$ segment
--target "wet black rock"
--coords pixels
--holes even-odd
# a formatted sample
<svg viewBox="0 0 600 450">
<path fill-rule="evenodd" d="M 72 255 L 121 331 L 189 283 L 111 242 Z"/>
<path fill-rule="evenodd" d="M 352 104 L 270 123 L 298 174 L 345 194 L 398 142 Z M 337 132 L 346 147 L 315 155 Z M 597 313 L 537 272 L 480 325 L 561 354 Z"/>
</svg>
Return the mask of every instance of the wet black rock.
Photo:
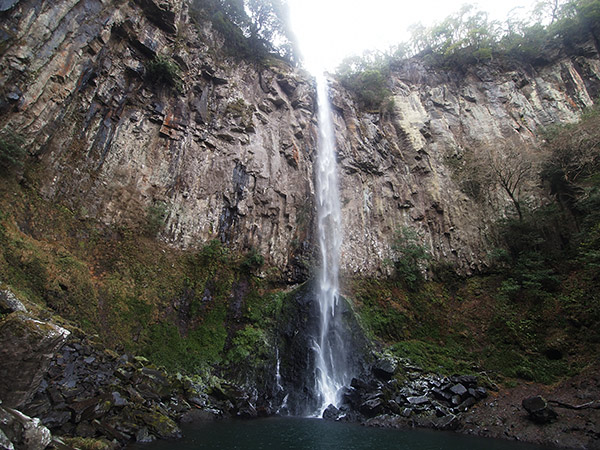
<svg viewBox="0 0 600 450">
<path fill-rule="evenodd" d="M 333 405 L 334 404 L 330 404 L 324 411 L 322 417 L 326 420 L 337 420 L 340 416 L 340 410 Z"/>
<path fill-rule="evenodd" d="M 398 360 L 394 372 L 402 371 L 401 364 L 408 376 L 403 382 L 393 378 L 386 381 L 387 375 L 384 376 L 374 368 L 386 366 L 380 363 L 387 360 L 382 357 L 371 369 L 370 377 L 354 378 L 342 394 L 342 405 L 339 405 L 340 415 L 331 410 L 330 418 L 337 420 L 352 420 L 375 426 L 418 426 L 446 430 L 455 429 L 461 424 L 461 415 L 479 401 L 487 396 L 486 388 L 478 385 L 477 377 L 470 375 L 458 375 L 448 377 L 422 372 L 408 371 L 407 366 L 411 363 Z"/>
<path fill-rule="evenodd" d="M 398 365 L 396 360 L 390 357 L 385 358 L 385 357 L 376 361 L 372 369 L 374 375 L 378 378 L 385 381 L 391 380 L 394 375 L 395 375 Z"/>
<path fill-rule="evenodd" d="M 374 398 L 366 401 L 361 404 L 359 409 L 361 413 L 368 417 L 373 417 L 383 413 L 385 409 L 383 400 L 379 398 Z"/>
</svg>

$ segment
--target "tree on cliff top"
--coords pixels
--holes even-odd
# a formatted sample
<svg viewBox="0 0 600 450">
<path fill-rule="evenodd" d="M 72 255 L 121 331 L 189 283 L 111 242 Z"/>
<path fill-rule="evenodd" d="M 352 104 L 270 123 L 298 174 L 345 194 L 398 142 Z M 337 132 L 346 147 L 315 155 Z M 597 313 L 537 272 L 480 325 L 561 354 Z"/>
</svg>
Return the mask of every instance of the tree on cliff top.
<svg viewBox="0 0 600 450">
<path fill-rule="evenodd" d="M 228 49 L 235 55 L 259 60 L 268 55 L 276 55 L 292 63 L 296 63 L 298 58 L 295 41 L 292 35 L 289 19 L 289 9 L 286 0 L 194 0 L 192 8 L 195 13 L 202 11 L 204 16 L 210 19 L 217 30 L 222 33 L 225 38 Z"/>
</svg>

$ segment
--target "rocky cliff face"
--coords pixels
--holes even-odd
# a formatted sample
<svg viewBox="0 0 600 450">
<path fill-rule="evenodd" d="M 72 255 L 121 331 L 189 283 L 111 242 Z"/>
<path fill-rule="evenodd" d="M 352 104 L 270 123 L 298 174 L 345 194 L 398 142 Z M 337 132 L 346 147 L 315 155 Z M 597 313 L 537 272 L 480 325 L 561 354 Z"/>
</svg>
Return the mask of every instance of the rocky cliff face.
<svg viewBox="0 0 600 450">
<path fill-rule="evenodd" d="M 490 225 L 512 207 L 508 198 L 502 191 L 495 192 L 484 202 L 476 201 L 462 191 L 457 169 L 468 152 L 475 158 L 490 151 L 506 154 L 511 148 L 529 154 L 534 160 L 540 132 L 549 125 L 576 121 L 584 108 L 591 106 L 600 89 L 600 66 L 597 49 L 591 47 L 577 50 L 577 55 L 555 55 L 553 62 L 541 67 L 514 65 L 510 67 L 492 64 L 471 68 L 462 73 L 429 69 L 417 61 L 411 60 L 396 67 L 392 76 L 393 102 L 387 115 L 360 113 L 342 89 L 336 89 L 333 102 L 337 108 L 338 141 L 340 156 L 343 212 L 345 228 L 344 266 L 352 272 L 374 272 L 388 252 L 389 240 L 395 229 L 404 226 L 416 228 L 437 259 L 450 261 L 464 273 L 471 273 L 485 267 Z M 529 201 L 539 201 L 539 191 L 534 188 L 528 191 Z"/>
<path fill-rule="evenodd" d="M 43 196 L 65 204 L 84 217 L 94 217 L 108 224 L 142 226 L 150 209 L 166 210 L 166 221 L 158 236 L 178 247 L 198 246 L 215 237 L 240 250 L 256 249 L 291 282 L 306 277 L 303 261 L 310 257 L 314 211 L 313 163 L 317 137 L 313 82 L 308 76 L 279 63 L 264 67 L 223 56 L 223 42 L 207 23 L 194 23 L 186 2 L 145 0 L 68 0 L 60 2 L 17 0 L 3 3 L 2 18 L 1 116 L 0 125 L 25 135 L 35 158 L 37 181 Z M 574 55 L 558 55 L 542 67 L 486 65 L 461 73 L 430 70 L 414 60 L 401 64 L 393 73 L 393 103 L 386 114 L 360 112 L 350 94 L 334 83 L 332 89 L 338 145 L 344 225 L 343 268 L 350 274 L 372 274 L 382 270 L 382 261 L 389 255 L 392 232 L 402 226 L 416 227 L 436 257 L 448 259 L 465 274 L 485 267 L 489 225 L 510 203 L 500 194 L 486 204 L 477 203 L 461 191 L 452 165 L 467 152 L 483 151 L 489 147 L 534 148 L 540 127 L 576 120 L 583 108 L 592 104 L 600 89 L 600 64 L 596 48 L 578 48 Z M 169 84 L 148 76 L 157 55 L 166 56 L 180 67 L 181 81 Z"/>
<path fill-rule="evenodd" d="M 73 0 L 60 3 L 23 0 L 3 14 L 5 23 L 2 72 L 3 104 L 2 124 L 27 136 L 41 167 L 40 188 L 44 196 L 66 204 L 73 210 L 108 223 L 135 226 L 144 221 L 149 207 L 165 207 L 168 217 L 159 237 L 181 247 L 198 246 L 215 237 L 241 250 L 252 247 L 267 255 L 269 264 L 284 268 L 299 255 L 310 234 L 312 210 L 313 105 L 310 84 L 285 67 L 264 69 L 219 55 L 222 41 L 203 25 L 195 25 L 189 17 L 187 7 L 180 2 Z M 181 68 L 181 82 L 176 86 L 150 80 L 148 67 L 157 55 L 167 55 Z"/>
</svg>

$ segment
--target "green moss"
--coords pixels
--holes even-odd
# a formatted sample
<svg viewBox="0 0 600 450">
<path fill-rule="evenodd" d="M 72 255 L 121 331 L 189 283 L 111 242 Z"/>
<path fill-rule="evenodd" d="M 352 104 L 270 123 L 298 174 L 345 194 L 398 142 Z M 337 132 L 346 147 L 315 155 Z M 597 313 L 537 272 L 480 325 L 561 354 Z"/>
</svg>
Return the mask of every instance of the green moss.
<svg viewBox="0 0 600 450">
<path fill-rule="evenodd" d="M 362 322 L 372 336 L 399 357 L 407 358 L 424 369 L 448 374 L 460 372 L 475 372 L 486 371 L 506 380 L 516 378 L 550 384 L 574 373 L 597 359 L 600 337 L 597 330 L 598 294 L 591 292 L 581 278 L 574 278 L 572 283 L 563 283 L 564 294 L 540 301 L 536 298 L 515 301 L 503 294 L 503 279 L 499 275 L 467 278 L 460 283 L 453 279 L 450 288 L 438 282 L 426 282 L 415 292 L 392 280 L 353 279 L 351 290 Z"/>
<path fill-rule="evenodd" d="M 248 277 L 252 301 L 261 306 L 263 300 L 255 287 L 256 282 L 251 273 L 262 263 L 262 256 L 255 252 L 244 255 L 234 255 L 218 241 L 211 241 L 199 250 L 181 251 L 166 246 L 131 229 L 120 227 L 111 228 L 89 219 L 83 219 L 62 206 L 46 202 L 33 191 L 5 182 L 0 184 L 0 279 L 8 281 L 6 285 L 25 299 L 46 307 L 83 327 L 86 332 L 99 335 L 104 344 L 120 352 L 125 350 L 146 355 L 153 362 L 172 369 L 194 370 L 218 363 L 223 360 L 229 329 L 233 334 L 239 327 L 228 323 L 229 300 L 236 280 L 240 277 Z"/>
<path fill-rule="evenodd" d="M 227 355 L 227 359 L 230 364 L 238 364 L 243 363 L 255 366 L 269 357 L 271 353 L 270 348 L 265 330 L 250 325 L 248 325 L 237 332 L 232 341 L 232 346 Z"/>
<path fill-rule="evenodd" d="M 84 450 L 111 450 L 115 447 L 112 443 L 104 439 L 87 438 L 79 437 L 64 437 L 60 439 L 67 445 L 75 449 Z"/>
<path fill-rule="evenodd" d="M 473 366 L 473 362 L 469 360 L 464 348 L 460 345 L 452 341 L 441 343 L 436 343 L 417 340 L 409 340 L 396 343 L 391 346 L 392 353 L 399 357 L 408 359 L 413 363 L 425 370 L 448 375 L 459 373 L 468 373 L 472 371 Z"/>
</svg>

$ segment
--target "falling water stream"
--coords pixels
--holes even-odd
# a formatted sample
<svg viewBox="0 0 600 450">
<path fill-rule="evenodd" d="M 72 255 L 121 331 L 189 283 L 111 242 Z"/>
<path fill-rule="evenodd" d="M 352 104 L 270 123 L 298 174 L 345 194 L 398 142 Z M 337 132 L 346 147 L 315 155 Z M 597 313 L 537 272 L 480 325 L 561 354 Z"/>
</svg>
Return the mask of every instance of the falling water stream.
<svg viewBox="0 0 600 450">
<path fill-rule="evenodd" d="M 316 413 L 319 417 L 329 404 L 338 405 L 338 390 L 348 382 L 347 358 L 344 342 L 339 311 L 339 265 L 342 236 L 341 214 L 335 153 L 335 139 L 327 81 L 324 75 L 318 75 L 317 80 L 318 115 L 319 131 L 316 177 L 316 193 L 319 247 L 321 255 L 321 267 L 319 276 L 317 293 L 319 305 L 320 325 L 319 333 L 314 342 L 316 374 L 316 389 L 320 402 L 320 408 Z"/>
</svg>

